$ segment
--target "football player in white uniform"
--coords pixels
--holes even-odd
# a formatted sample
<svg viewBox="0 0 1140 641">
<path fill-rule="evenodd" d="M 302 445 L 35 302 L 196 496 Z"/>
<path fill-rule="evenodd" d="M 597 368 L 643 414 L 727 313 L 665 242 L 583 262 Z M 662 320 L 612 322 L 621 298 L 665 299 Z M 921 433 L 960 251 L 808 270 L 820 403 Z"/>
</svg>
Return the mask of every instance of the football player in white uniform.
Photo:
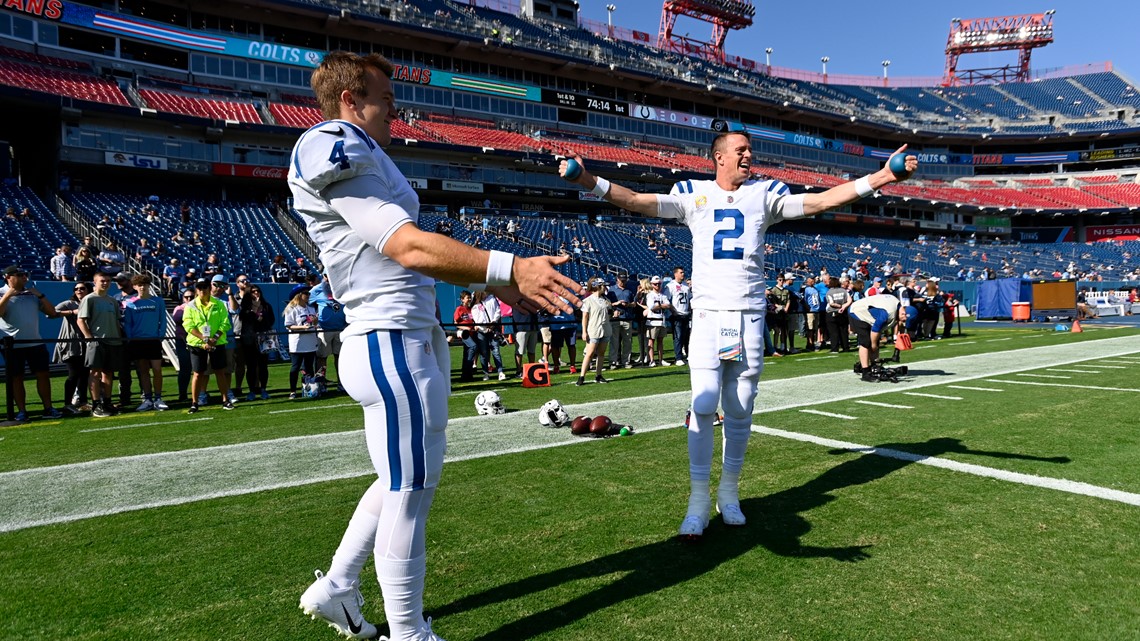
<svg viewBox="0 0 1140 641">
<path fill-rule="evenodd" d="M 567 259 L 551 257 L 519 258 L 507 253 L 482 251 L 417 227 L 419 199 L 383 148 L 391 142 L 390 124 L 397 116 L 390 79 L 393 65 L 381 56 L 336 52 L 328 54 L 312 75 L 311 83 L 326 121 L 302 134 L 293 151 L 288 181 L 297 208 L 318 248 L 333 292 L 343 305 L 348 324 L 342 335 L 341 381 L 350 395 L 364 407 L 365 439 L 379 477 L 359 501 L 326 575 L 317 571 L 317 579 L 300 598 L 301 609 L 352 638 L 375 638 L 378 629 L 362 617 L 359 578 L 366 559 L 374 551 L 391 640 L 438 640 L 421 611 L 426 566 L 425 526 L 444 460 L 450 368 L 448 344 L 436 318 L 435 279 L 491 290 L 501 299 L 527 310 L 572 311 L 577 284 L 555 271 Z"/>
<path fill-rule="evenodd" d="M 763 362 L 763 319 L 766 311 L 764 265 L 764 233 L 769 226 L 780 221 L 815 215 L 853 202 L 899 179 L 885 166 L 878 172 L 819 193 L 795 195 L 780 181 L 758 179 L 751 174 L 752 148 L 747 132 L 728 132 L 717 135 L 711 146 L 716 180 L 677 182 L 668 195 L 638 193 L 589 173 L 580 157 L 573 157 L 583 169 L 574 182 L 618 207 L 646 215 L 678 219 L 689 226 L 693 239 L 693 283 L 690 358 L 693 418 L 689 425 L 690 500 L 678 534 L 686 540 L 698 540 L 707 526 L 710 510 L 710 475 L 713 446 L 713 426 L 719 401 L 724 412 L 722 473 L 717 493 L 717 507 L 726 525 L 743 526 L 746 519 L 739 506 L 738 485 L 752 422 L 753 406 Z M 908 177 L 917 167 L 917 158 L 905 156 Z M 560 175 L 565 176 L 567 160 L 560 164 Z M 894 153 L 906 153 L 906 145 Z"/>
</svg>

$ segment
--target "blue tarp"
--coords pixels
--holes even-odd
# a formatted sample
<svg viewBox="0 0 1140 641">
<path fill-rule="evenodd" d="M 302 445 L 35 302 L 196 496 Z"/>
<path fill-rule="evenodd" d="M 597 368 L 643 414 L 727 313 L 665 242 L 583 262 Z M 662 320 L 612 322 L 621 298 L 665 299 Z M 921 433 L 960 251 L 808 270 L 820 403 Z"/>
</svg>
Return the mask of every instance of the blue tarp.
<svg viewBox="0 0 1140 641">
<path fill-rule="evenodd" d="M 1015 278 L 1004 279 L 985 281 L 978 283 L 977 296 L 977 315 L 978 320 L 991 319 L 1012 319 L 1012 302 L 1030 302 L 1022 299 L 1022 280 Z"/>
</svg>

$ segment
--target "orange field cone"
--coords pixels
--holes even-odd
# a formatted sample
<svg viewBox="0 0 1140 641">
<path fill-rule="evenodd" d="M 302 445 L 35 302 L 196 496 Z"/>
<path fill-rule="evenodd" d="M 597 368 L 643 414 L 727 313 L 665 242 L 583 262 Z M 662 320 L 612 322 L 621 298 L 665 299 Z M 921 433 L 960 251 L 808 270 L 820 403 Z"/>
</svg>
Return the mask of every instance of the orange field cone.
<svg viewBox="0 0 1140 641">
<path fill-rule="evenodd" d="M 1074 320 L 1071 329 L 1071 333 L 1082 333 L 1083 330 L 1078 320 Z"/>
</svg>

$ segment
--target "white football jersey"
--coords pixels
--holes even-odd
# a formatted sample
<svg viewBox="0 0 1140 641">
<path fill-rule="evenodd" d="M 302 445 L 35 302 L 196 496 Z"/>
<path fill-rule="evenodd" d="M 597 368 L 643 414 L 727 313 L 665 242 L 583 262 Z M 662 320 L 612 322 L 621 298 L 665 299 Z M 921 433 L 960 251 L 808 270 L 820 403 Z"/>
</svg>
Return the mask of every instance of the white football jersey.
<svg viewBox="0 0 1140 641">
<path fill-rule="evenodd" d="M 418 224 L 419 198 L 406 179 L 379 145 L 359 127 L 340 119 L 318 124 L 301 135 L 293 150 L 288 182 L 294 198 L 294 207 L 304 220 L 309 235 L 317 245 L 333 292 L 344 308 L 348 325 L 344 335 L 358 335 L 374 329 L 414 329 L 436 326 L 435 279 L 405 268 L 382 253 L 384 243 L 403 224 Z M 343 186 L 359 186 L 375 203 L 374 219 L 365 220 L 368 230 L 351 227 L 343 212 L 336 211 L 328 195 L 334 185 L 340 193 Z M 366 237 L 375 239 L 374 245 L 366 241 Z"/>
<path fill-rule="evenodd" d="M 693 258 L 692 273 L 693 285 L 692 308 L 702 310 L 734 310 L 762 312 L 766 309 L 764 267 L 764 245 L 765 231 L 769 226 L 786 218 L 803 217 L 803 195 L 790 195 L 789 188 L 780 181 L 751 179 L 734 191 L 724 191 L 713 180 L 685 181 L 676 183 L 668 195 L 658 197 L 658 213 L 663 217 L 677 218 L 690 228 L 693 240 L 692 249 Z"/>
</svg>

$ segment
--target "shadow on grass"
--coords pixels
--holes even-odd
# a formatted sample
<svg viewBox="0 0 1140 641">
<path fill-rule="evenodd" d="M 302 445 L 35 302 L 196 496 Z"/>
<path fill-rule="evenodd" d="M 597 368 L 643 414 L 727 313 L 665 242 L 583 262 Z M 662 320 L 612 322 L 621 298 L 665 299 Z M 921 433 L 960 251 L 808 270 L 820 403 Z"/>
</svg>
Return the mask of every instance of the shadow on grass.
<svg viewBox="0 0 1140 641">
<path fill-rule="evenodd" d="M 741 508 L 752 521 L 744 528 L 728 528 L 718 519 L 712 520 L 700 545 L 684 545 L 674 537 L 607 555 L 584 563 L 521 579 L 453 602 L 432 612 L 436 618 L 477 609 L 498 602 L 516 599 L 574 581 L 618 573 L 624 576 L 588 593 L 505 624 L 479 637 L 477 641 L 511 641 L 533 638 L 568 625 L 593 612 L 687 582 L 761 546 L 777 555 L 793 558 L 820 558 L 843 562 L 857 562 L 870 558 L 868 545 L 821 547 L 801 544 L 801 538 L 813 528 L 803 514 L 838 499 L 834 492 L 876 481 L 923 458 L 956 453 L 1067 464 L 1068 457 L 1047 458 L 1013 453 L 972 450 L 957 439 L 936 438 L 923 442 L 881 444 L 873 448 L 883 453 L 867 452 L 835 466 L 802 485 L 741 502 Z M 831 454 L 846 455 L 861 454 L 850 450 L 831 450 Z M 890 457 L 893 453 L 904 453 L 904 459 Z"/>
</svg>

